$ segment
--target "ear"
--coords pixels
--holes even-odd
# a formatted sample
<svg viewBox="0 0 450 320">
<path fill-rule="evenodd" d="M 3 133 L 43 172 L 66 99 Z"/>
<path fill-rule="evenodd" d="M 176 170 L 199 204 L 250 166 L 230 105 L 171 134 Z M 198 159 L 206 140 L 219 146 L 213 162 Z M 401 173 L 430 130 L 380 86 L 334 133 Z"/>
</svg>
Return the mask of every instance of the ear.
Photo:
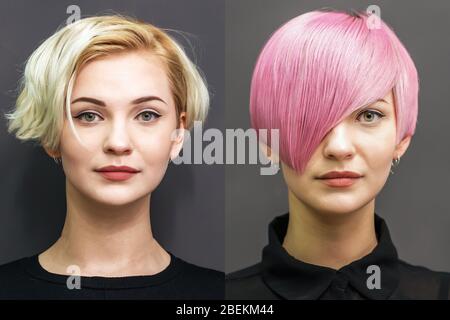
<svg viewBox="0 0 450 320">
<path fill-rule="evenodd" d="M 53 150 L 47 147 L 43 147 L 45 151 L 50 157 L 55 158 L 60 158 L 61 156 L 61 154 L 59 150 Z"/>
<path fill-rule="evenodd" d="M 174 160 L 179 154 L 183 146 L 184 138 L 184 133 L 186 126 L 186 114 L 185 112 L 181 112 L 178 121 L 179 121 L 179 125 L 175 132 L 173 133 L 171 137 L 172 141 L 172 145 L 170 153 L 170 160 Z"/>
<path fill-rule="evenodd" d="M 407 136 L 396 146 L 395 151 L 395 157 L 393 158 L 401 157 L 403 156 L 409 146 L 411 140 L 411 136 Z"/>
</svg>

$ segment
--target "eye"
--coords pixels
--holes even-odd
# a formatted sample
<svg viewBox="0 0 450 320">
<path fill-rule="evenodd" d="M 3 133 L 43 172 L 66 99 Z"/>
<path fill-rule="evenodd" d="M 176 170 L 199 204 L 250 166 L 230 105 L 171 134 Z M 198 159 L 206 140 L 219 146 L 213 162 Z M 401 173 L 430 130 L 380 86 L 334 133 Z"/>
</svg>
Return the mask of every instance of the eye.
<svg viewBox="0 0 450 320">
<path fill-rule="evenodd" d="M 140 113 L 137 117 L 141 117 L 141 119 L 145 122 L 150 122 L 155 120 L 161 116 L 161 115 L 153 111 L 148 110 Z"/>
<path fill-rule="evenodd" d="M 75 118 L 85 122 L 91 122 L 91 123 L 95 121 L 97 116 L 98 117 L 101 118 L 98 114 L 91 112 L 83 112 L 75 117 Z"/>
<path fill-rule="evenodd" d="M 373 110 L 363 110 L 357 117 L 357 119 L 360 119 L 362 115 L 363 117 L 363 122 L 372 123 L 376 122 L 376 121 L 381 119 L 381 118 L 385 117 L 385 115 L 377 111 Z"/>
</svg>

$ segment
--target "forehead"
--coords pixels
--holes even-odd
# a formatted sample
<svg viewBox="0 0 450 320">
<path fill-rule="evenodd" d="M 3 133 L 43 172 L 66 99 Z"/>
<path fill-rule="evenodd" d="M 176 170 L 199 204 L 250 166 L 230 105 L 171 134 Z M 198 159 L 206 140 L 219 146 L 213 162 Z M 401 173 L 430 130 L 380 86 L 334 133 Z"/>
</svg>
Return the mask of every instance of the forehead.
<svg viewBox="0 0 450 320">
<path fill-rule="evenodd" d="M 109 55 L 92 60 L 82 67 L 76 79 L 73 90 L 72 97 L 83 96 L 95 97 L 104 101 L 129 101 L 141 96 L 151 95 L 155 95 L 159 96 L 166 101 L 171 101 L 171 94 L 169 80 L 167 75 L 165 66 L 161 60 L 157 57 L 148 52 L 142 51 L 135 51 Z"/>
</svg>

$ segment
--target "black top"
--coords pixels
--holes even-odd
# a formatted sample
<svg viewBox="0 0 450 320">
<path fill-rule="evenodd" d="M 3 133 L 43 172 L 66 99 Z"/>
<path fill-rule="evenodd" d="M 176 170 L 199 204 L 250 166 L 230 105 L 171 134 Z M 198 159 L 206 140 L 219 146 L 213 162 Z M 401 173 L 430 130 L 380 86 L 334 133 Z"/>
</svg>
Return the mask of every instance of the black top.
<svg viewBox="0 0 450 320">
<path fill-rule="evenodd" d="M 274 219 L 269 226 L 269 244 L 263 249 L 262 262 L 242 270 L 226 275 L 226 299 L 379 299 L 450 299 L 449 286 L 450 274 L 441 272 L 435 272 L 423 267 L 411 265 L 399 259 L 395 248 L 391 240 L 387 226 L 383 219 L 375 214 L 375 226 L 378 243 L 372 252 L 364 257 L 345 266 L 338 270 L 326 267 L 309 264 L 296 259 L 287 253 L 282 244 L 287 228 L 289 218 L 287 214 Z"/>
<path fill-rule="evenodd" d="M 22 259 L 0 266 L 0 299 L 135 299 L 168 299 L 172 300 L 185 299 L 224 299 L 224 274 L 221 272 L 193 265 L 176 257 L 170 253 L 171 259 L 170 264 L 160 273 L 153 275 L 118 277 L 80 277 L 80 290 L 73 287 L 78 283 L 73 278 L 69 279 L 69 287 L 67 284 L 69 276 L 51 273 L 42 268 L 38 260 L 38 255 Z"/>
</svg>

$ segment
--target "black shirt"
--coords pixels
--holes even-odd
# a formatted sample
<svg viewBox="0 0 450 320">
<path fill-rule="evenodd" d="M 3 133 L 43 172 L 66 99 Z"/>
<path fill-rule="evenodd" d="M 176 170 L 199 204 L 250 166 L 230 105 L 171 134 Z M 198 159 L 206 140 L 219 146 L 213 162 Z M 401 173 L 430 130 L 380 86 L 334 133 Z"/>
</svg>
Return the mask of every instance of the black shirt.
<svg viewBox="0 0 450 320">
<path fill-rule="evenodd" d="M 38 255 L 25 258 L 0 266 L 0 299 L 127 299 L 168 299 L 172 300 L 185 299 L 224 299 L 224 274 L 221 272 L 193 265 L 176 257 L 170 253 L 171 259 L 170 264 L 160 273 L 153 275 L 118 277 L 80 277 L 80 289 L 73 288 L 77 281 L 69 280 L 71 289 L 67 286 L 68 276 L 51 273 L 42 268 L 38 260 Z"/>
<path fill-rule="evenodd" d="M 337 270 L 331 268 L 305 263 L 289 255 L 282 245 L 287 229 L 289 218 L 287 214 L 274 219 L 269 226 L 269 244 L 263 249 L 262 262 L 226 276 L 226 299 L 233 299 L 378 299 L 450 299 L 449 286 L 450 274 L 441 272 L 435 272 L 423 267 L 411 265 L 399 259 L 395 248 L 391 240 L 387 226 L 383 219 L 375 214 L 375 226 L 378 244 L 370 254 Z M 378 271 L 369 266 L 379 267 Z M 379 283 L 373 276 L 378 276 Z"/>
</svg>

